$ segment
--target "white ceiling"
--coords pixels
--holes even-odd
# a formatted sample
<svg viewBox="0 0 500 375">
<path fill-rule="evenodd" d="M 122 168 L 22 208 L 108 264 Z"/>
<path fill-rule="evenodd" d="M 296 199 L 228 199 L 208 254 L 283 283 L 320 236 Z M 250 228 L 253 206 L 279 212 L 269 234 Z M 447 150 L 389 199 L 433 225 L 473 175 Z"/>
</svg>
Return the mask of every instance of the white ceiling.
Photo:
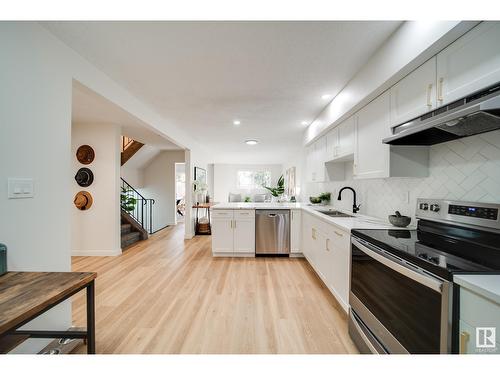
<svg viewBox="0 0 500 375">
<path fill-rule="evenodd" d="M 158 152 L 161 150 L 172 150 L 181 149 L 177 145 L 154 132 L 149 126 L 126 111 L 74 80 L 73 85 L 72 108 L 72 123 L 88 124 L 92 123 L 113 124 L 121 126 L 121 134 L 132 138 L 146 144 Z"/>
<path fill-rule="evenodd" d="M 312 121 L 328 102 L 320 98 L 323 93 L 337 94 L 369 58 L 401 23 L 392 21 L 333 21 L 329 22 L 43 22 L 45 27 L 101 70 L 164 116 L 189 132 L 211 152 L 215 162 L 284 162 L 300 143 L 305 126 L 300 124 L 303 120 Z M 250 147 L 243 143 L 248 137 L 260 140 L 259 146 Z M 241 126 L 235 127 L 232 123 L 235 118 L 241 120 Z"/>
</svg>

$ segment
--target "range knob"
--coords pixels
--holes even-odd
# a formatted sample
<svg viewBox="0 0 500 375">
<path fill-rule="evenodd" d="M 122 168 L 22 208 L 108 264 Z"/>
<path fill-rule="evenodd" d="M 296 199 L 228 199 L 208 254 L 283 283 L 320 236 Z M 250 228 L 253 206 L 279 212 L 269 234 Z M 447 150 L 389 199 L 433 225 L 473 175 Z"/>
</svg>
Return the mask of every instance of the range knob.
<svg viewBox="0 0 500 375">
<path fill-rule="evenodd" d="M 429 207 L 427 203 L 420 203 L 419 208 L 422 210 L 428 210 Z"/>
<path fill-rule="evenodd" d="M 438 212 L 440 210 L 440 206 L 437 204 L 431 204 L 430 206 L 430 210 L 434 212 Z"/>
</svg>

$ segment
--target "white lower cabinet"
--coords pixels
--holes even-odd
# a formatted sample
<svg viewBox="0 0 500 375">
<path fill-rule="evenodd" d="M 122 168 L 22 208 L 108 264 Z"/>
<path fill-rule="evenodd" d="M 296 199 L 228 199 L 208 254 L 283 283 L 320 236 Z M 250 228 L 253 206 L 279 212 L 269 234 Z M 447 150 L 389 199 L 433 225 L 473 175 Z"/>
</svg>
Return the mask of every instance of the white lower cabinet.
<svg viewBox="0 0 500 375">
<path fill-rule="evenodd" d="M 461 354 L 500 354 L 500 337 L 498 336 L 500 331 L 500 304 L 486 297 L 464 287 L 460 286 L 459 309 L 459 350 Z M 482 337 L 477 337 L 478 333 Z"/>
<path fill-rule="evenodd" d="M 211 224 L 212 236 L 212 250 L 213 254 L 226 254 L 231 255 L 233 252 L 233 210 L 213 210 L 212 215 Z"/>
<path fill-rule="evenodd" d="M 315 271 L 334 296 L 345 311 L 348 311 L 348 298 L 350 250 L 350 237 L 349 232 L 342 230 L 335 226 L 315 217 L 307 212 L 303 212 L 302 221 L 303 227 L 302 252 Z"/>
<path fill-rule="evenodd" d="M 234 239 L 234 253 L 243 254 L 255 254 L 255 210 L 235 210 L 234 215 L 233 229 Z"/>
<path fill-rule="evenodd" d="M 295 253 L 301 253 L 301 233 L 302 229 L 301 210 L 297 209 L 292 209 L 290 212 L 290 253 L 294 254 Z"/>
<path fill-rule="evenodd" d="M 246 255 L 253 256 L 255 253 L 255 210 L 213 210 L 212 215 L 212 253 L 216 256 L 233 256 Z"/>
</svg>

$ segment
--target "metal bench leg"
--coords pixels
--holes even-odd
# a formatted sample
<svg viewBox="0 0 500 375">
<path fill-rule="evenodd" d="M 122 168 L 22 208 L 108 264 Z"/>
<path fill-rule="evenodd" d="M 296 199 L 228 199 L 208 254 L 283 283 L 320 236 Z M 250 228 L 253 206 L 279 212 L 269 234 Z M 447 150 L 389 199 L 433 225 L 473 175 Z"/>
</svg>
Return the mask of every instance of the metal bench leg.
<svg viewBox="0 0 500 375">
<path fill-rule="evenodd" d="M 87 300 L 86 298 L 87 318 L 87 354 L 95 354 L 95 293 L 94 280 L 86 287 L 86 294 Z"/>
</svg>

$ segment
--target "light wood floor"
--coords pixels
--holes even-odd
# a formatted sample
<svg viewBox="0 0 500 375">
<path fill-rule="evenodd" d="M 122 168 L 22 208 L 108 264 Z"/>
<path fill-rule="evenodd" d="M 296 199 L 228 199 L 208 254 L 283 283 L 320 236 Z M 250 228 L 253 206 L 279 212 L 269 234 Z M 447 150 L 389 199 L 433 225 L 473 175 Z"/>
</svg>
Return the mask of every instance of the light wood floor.
<svg viewBox="0 0 500 375">
<path fill-rule="evenodd" d="M 357 352 L 347 333 L 346 315 L 304 259 L 282 258 L 212 258 L 210 236 L 200 236 L 190 240 L 183 240 L 184 229 L 182 225 L 166 229 L 135 245 L 117 257 L 73 257 L 73 271 L 96 271 L 98 275 L 96 282 L 96 345 L 98 353 L 349 353 Z M 81 293 L 73 299 L 73 319 L 76 326 L 85 326 L 85 294 Z"/>
</svg>

